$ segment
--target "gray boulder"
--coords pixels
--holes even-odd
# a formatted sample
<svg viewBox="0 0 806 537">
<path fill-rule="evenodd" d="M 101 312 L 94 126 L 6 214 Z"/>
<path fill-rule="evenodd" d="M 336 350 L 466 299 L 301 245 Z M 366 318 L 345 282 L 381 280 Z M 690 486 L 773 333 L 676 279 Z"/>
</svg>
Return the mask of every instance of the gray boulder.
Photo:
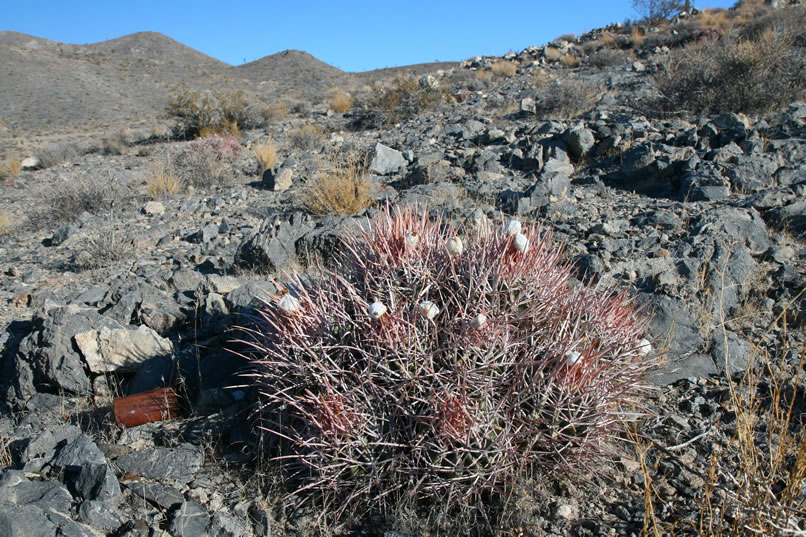
<svg viewBox="0 0 806 537">
<path fill-rule="evenodd" d="M 296 258 L 296 241 L 315 227 L 308 217 L 300 213 L 294 213 L 286 222 L 272 217 L 265 220 L 257 233 L 247 239 L 238 247 L 235 257 L 235 265 L 266 274 L 273 273 L 291 264 Z"/>
<path fill-rule="evenodd" d="M 181 504 L 170 514 L 171 519 L 170 526 L 171 534 L 177 537 L 196 537 L 206 535 L 207 527 L 210 521 L 210 516 L 206 509 L 197 502 L 189 501 Z"/>
<path fill-rule="evenodd" d="M 378 142 L 375 147 L 375 155 L 372 160 L 369 167 L 370 170 L 380 175 L 390 175 L 398 172 L 408 164 L 401 152 L 386 146 Z"/>
<path fill-rule="evenodd" d="M 563 134 L 561 138 L 567 146 L 572 159 L 578 161 L 592 149 L 595 143 L 594 133 L 591 130 L 583 127 L 576 127 Z"/>
<path fill-rule="evenodd" d="M 800 199 L 782 207 L 769 211 L 765 216 L 770 223 L 778 229 L 787 231 L 801 238 L 806 238 L 806 199 Z"/>
<path fill-rule="evenodd" d="M 123 472 L 129 472 L 150 479 L 169 479 L 183 483 L 191 481 L 204 462 L 202 450 L 199 446 L 184 443 L 172 448 L 156 448 L 142 450 L 118 457 L 115 462 Z"/>
</svg>

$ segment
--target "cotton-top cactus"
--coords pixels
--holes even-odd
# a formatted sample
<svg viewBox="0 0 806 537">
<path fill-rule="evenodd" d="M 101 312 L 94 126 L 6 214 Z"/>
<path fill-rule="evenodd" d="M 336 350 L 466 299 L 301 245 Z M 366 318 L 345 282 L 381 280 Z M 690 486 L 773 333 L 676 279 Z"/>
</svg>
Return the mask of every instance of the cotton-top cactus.
<svg viewBox="0 0 806 537">
<path fill-rule="evenodd" d="M 465 233 L 406 209 L 386 210 L 359 236 L 347 237 L 344 256 L 313 285 L 292 277 L 297 299 L 291 308 L 288 298 L 278 297 L 264 308 L 265 329 L 256 335 L 253 377 L 260 387 L 262 426 L 270 435 L 277 459 L 304 495 L 317 491 L 334 502 L 336 512 L 348 507 L 385 510 L 402 498 L 444 505 L 446 513 L 467 504 L 484 506 L 515 486 L 533 468 L 579 470 L 584 459 L 606 452 L 645 394 L 644 375 L 653 363 L 650 343 L 644 339 L 645 322 L 622 293 L 576 283 L 560 249 L 553 247 L 548 233 L 518 223 L 484 227 Z"/>
</svg>

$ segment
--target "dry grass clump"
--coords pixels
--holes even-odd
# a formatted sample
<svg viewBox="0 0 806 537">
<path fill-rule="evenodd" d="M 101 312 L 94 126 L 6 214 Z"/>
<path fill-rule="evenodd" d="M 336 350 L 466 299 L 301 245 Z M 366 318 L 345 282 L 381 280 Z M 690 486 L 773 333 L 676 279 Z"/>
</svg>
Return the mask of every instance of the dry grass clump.
<svg viewBox="0 0 806 537">
<path fill-rule="evenodd" d="M 655 78 L 655 83 L 662 96 L 661 103 L 652 106 L 673 113 L 690 112 L 700 114 L 716 114 L 724 112 L 764 113 L 776 110 L 803 96 L 806 89 L 806 55 L 803 50 L 806 45 L 806 11 L 798 6 L 775 10 L 767 17 L 758 20 L 743 29 L 732 32 L 721 39 L 695 42 L 672 53 L 663 70 Z"/>
<path fill-rule="evenodd" d="M 278 152 L 277 147 L 271 140 L 267 142 L 261 143 L 253 147 L 253 152 L 259 164 L 261 174 L 267 170 L 273 168 L 277 161 Z"/>
<path fill-rule="evenodd" d="M 82 244 L 83 248 L 74 255 L 73 262 L 78 269 L 89 270 L 110 266 L 131 259 L 134 248 L 134 243 L 128 235 L 125 230 L 119 229 L 112 218 L 107 218 L 101 223 L 95 224 L 87 230 L 87 235 Z"/>
<path fill-rule="evenodd" d="M 515 63 L 510 61 L 498 61 L 493 63 L 490 67 L 491 72 L 498 77 L 510 77 L 515 76 L 517 71 L 517 67 Z"/>
<path fill-rule="evenodd" d="M 311 150 L 318 149 L 324 143 L 325 133 L 321 126 L 309 123 L 305 123 L 294 128 L 288 133 L 288 139 L 292 147 L 298 150 Z"/>
<path fill-rule="evenodd" d="M 150 198 L 154 200 L 159 200 L 177 193 L 181 190 L 182 184 L 173 171 L 172 166 L 161 160 L 154 163 L 148 171 L 146 179 L 146 189 Z"/>
<path fill-rule="evenodd" d="M 603 32 L 599 39 L 603 46 L 609 49 L 613 49 L 619 47 L 618 43 L 615 37 L 609 32 Z"/>
<path fill-rule="evenodd" d="M 408 119 L 435 108 L 438 104 L 447 100 L 450 91 L 443 87 L 435 87 L 425 84 L 421 86 L 417 79 L 410 77 L 400 77 L 387 85 L 376 88 L 371 95 L 365 97 L 357 104 L 355 112 L 356 119 L 354 125 L 360 127 L 375 128 L 396 123 Z"/>
<path fill-rule="evenodd" d="M 2 208 L 4 209 L 0 209 L 0 236 L 4 236 L 10 234 L 12 230 L 12 225 L 13 219 L 11 213 L 7 208 Z"/>
<path fill-rule="evenodd" d="M 287 103 L 281 101 L 275 102 L 263 106 L 260 111 L 265 123 L 269 123 L 282 120 L 288 115 L 289 109 Z"/>
<path fill-rule="evenodd" d="M 561 57 L 560 62 L 563 65 L 570 68 L 576 67 L 580 64 L 581 60 L 579 57 L 569 53 L 570 54 L 565 54 Z"/>
<path fill-rule="evenodd" d="M 544 55 L 546 59 L 550 62 L 554 63 L 555 62 L 559 62 L 563 56 L 562 51 L 558 48 L 549 46 L 544 48 Z"/>
<path fill-rule="evenodd" d="M 22 160 L 14 157 L 6 160 L 0 164 L 0 179 L 7 179 L 12 178 L 17 176 L 21 173 L 22 165 Z"/>
<path fill-rule="evenodd" d="M 804 487 L 806 483 L 806 430 L 803 411 L 805 382 L 803 371 L 806 348 L 793 348 L 787 339 L 786 309 L 780 314 L 767 332 L 752 349 L 750 362 L 744 375 L 738 380 L 726 375 L 728 389 L 726 406 L 732 411 L 733 436 L 726 441 L 711 442 L 710 467 L 702 486 L 695 493 L 700 508 L 692 521 L 697 535 L 709 537 L 742 536 L 774 536 L 803 535 L 806 522 Z M 667 511 L 675 512 L 675 497 L 661 498 L 653 482 L 652 471 L 644 465 L 643 472 L 648 507 L 644 535 L 668 534 L 669 528 L 654 515 L 652 504 L 664 503 Z M 790 308 L 802 296 L 802 292 L 789 304 Z"/>
<path fill-rule="evenodd" d="M 345 113 L 351 109 L 353 104 L 353 99 L 351 95 L 343 91 L 335 91 L 330 99 L 330 108 L 336 113 L 342 114 Z"/>
<path fill-rule="evenodd" d="M 324 163 L 317 175 L 308 182 L 301 194 L 301 200 L 304 206 L 311 212 L 318 215 L 355 215 L 367 209 L 374 201 L 374 186 L 368 173 L 366 161 L 366 155 L 351 152 L 337 157 L 332 161 Z"/>
<path fill-rule="evenodd" d="M 637 49 L 641 47 L 645 40 L 646 36 L 639 26 L 634 25 L 631 30 L 630 37 L 633 48 Z"/>
</svg>

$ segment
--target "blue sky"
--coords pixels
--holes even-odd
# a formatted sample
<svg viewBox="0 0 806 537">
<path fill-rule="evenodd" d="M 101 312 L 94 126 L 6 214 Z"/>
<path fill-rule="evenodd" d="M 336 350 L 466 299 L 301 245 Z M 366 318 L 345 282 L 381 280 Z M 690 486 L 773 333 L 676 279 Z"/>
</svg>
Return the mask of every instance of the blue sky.
<svg viewBox="0 0 806 537">
<path fill-rule="evenodd" d="M 140 31 L 160 32 L 184 44 L 230 64 L 236 65 L 288 49 L 303 50 L 328 63 L 346 71 L 357 71 L 435 61 L 456 61 L 479 55 L 501 55 L 533 45 L 541 45 L 564 33 L 578 33 L 637 16 L 630 0 L 534 0 L 530 2 L 498 1 L 413 1 L 405 2 L 332 0 L 303 2 L 242 0 L 234 2 L 198 0 L 194 2 L 166 0 L 42 1 L 13 2 L 5 0 L 0 30 L 11 30 L 66 43 L 84 44 L 107 40 Z M 735 1 L 694 0 L 697 8 L 730 7 Z"/>
</svg>

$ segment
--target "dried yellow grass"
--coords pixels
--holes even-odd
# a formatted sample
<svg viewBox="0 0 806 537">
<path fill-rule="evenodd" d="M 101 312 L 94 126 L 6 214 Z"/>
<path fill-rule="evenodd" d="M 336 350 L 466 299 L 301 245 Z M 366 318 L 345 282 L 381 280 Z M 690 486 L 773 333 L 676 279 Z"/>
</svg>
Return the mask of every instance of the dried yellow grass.
<svg viewBox="0 0 806 537">
<path fill-rule="evenodd" d="M 373 202 L 374 186 L 368 174 L 364 157 L 355 153 L 349 153 L 338 158 L 334 162 L 325 164 L 321 172 L 310 181 L 302 192 L 300 197 L 303 204 L 310 212 L 319 215 L 354 215 L 368 208 Z"/>
<path fill-rule="evenodd" d="M 551 79 L 551 75 L 548 70 L 542 69 L 537 69 L 534 73 L 533 78 L 535 87 L 539 88 L 543 86 L 548 83 Z"/>
<path fill-rule="evenodd" d="M 553 62 L 558 62 L 562 58 L 563 54 L 559 48 L 553 47 L 546 47 L 544 50 L 544 55 L 548 61 Z"/>
<path fill-rule="evenodd" d="M 633 26 L 631 32 L 631 40 L 633 48 L 638 48 L 642 45 L 645 40 L 645 36 L 638 26 Z"/>
<path fill-rule="evenodd" d="M 0 166 L 0 179 L 11 177 L 15 177 L 19 175 L 21 171 L 21 167 L 22 161 L 17 158 L 10 158 L 2 163 Z"/>
<path fill-rule="evenodd" d="M 4 208 L 5 209 L 0 209 L 0 236 L 8 235 L 11 231 L 12 225 L 12 218 L 11 214 L 9 210 Z"/>
<path fill-rule="evenodd" d="M 323 129 L 319 126 L 314 124 L 306 123 L 293 128 L 288 135 L 288 139 L 293 147 L 302 150 L 307 150 L 314 149 L 323 142 L 325 134 Z"/>
<path fill-rule="evenodd" d="M 181 190 L 182 183 L 176 176 L 172 169 L 162 161 L 156 161 L 149 171 L 146 181 L 146 190 L 151 199 L 155 200 L 159 200 L 169 195 L 175 194 Z"/>
<path fill-rule="evenodd" d="M 266 121 L 276 121 L 284 119 L 288 114 L 288 105 L 284 102 L 274 102 L 262 107 L 261 114 Z"/>
<path fill-rule="evenodd" d="M 267 170 L 273 168 L 277 161 L 278 152 L 276 146 L 271 140 L 257 145 L 253 148 L 253 152 L 257 160 L 260 167 L 260 172 L 261 174 Z"/>
<path fill-rule="evenodd" d="M 511 77 L 515 75 L 517 71 L 517 67 L 514 62 L 506 61 L 500 61 L 493 63 L 490 67 L 491 72 L 496 76 L 501 77 Z"/>
<path fill-rule="evenodd" d="M 336 91 L 332 96 L 330 100 L 330 108 L 336 113 L 343 114 L 352 108 L 353 100 L 349 93 L 342 91 Z"/>
<path fill-rule="evenodd" d="M 599 39 L 603 46 L 610 49 L 619 47 L 615 38 L 612 34 L 608 32 L 604 32 Z"/>
<path fill-rule="evenodd" d="M 572 54 L 566 54 L 561 57 L 560 62 L 564 66 L 572 68 L 577 66 L 581 62 L 580 58 Z"/>
</svg>

